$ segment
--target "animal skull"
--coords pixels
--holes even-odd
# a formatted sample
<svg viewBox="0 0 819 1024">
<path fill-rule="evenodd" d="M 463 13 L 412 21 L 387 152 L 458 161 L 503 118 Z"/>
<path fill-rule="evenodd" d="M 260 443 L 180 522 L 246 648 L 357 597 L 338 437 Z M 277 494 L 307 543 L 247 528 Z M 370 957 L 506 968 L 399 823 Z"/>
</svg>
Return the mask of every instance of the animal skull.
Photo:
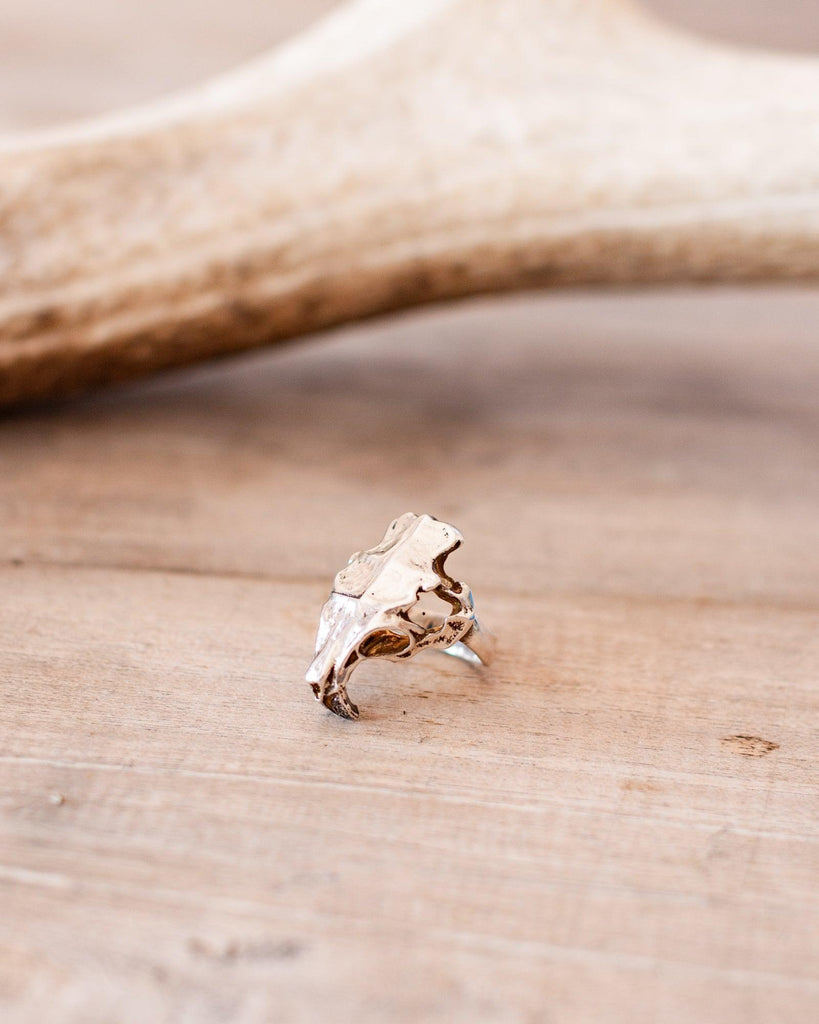
<svg viewBox="0 0 819 1024">
<path fill-rule="evenodd" d="M 471 590 L 450 578 L 444 568 L 445 558 L 463 542 L 459 530 L 428 515 L 404 514 L 392 523 L 378 546 L 353 555 L 345 568 L 336 576 L 332 593 L 323 607 L 316 642 L 316 654 L 306 676 L 317 699 L 337 715 L 355 720 L 360 713 L 347 694 L 346 683 L 357 664 L 364 658 L 407 659 L 428 646 L 447 648 L 463 639 L 475 625 Z M 433 593 L 452 607 L 452 614 L 440 615 L 417 607 L 421 593 Z"/>
</svg>

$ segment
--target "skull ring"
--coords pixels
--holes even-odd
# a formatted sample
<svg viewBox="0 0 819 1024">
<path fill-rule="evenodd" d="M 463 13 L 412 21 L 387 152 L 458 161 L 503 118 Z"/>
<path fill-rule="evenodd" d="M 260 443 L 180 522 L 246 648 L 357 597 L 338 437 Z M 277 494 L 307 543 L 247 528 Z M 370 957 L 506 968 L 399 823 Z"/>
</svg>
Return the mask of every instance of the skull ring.
<svg viewBox="0 0 819 1024">
<path fill-rule="evenodd" d="M 316 642 L 316 654 L 305 676 L 317 699 L 335 714 L 350 719 L 359 718 L 359 710 L 347 695 L 347 681 L 359 662 L 368 658 L 407 659 L 427 648 L 436 648 L 473 663 L 488 665 L 494 650 L 494 637 L 479 628 L 469 587 L 449 577 L 443 565 L 448 555 L 462 544 L 462 535 L 453 527 L 425 514 L 405 513 L 391 524 L 379 546 L 355 554 L 336 576 L 332 592 L 322 609 Z"/>
</svg>

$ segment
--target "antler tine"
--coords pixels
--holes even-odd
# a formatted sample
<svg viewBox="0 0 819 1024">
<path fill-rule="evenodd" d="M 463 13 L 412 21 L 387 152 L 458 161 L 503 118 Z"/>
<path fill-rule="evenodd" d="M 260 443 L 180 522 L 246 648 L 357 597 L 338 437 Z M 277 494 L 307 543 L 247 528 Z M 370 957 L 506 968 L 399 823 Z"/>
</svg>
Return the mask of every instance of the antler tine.
<svg viewBox="0 0 819 1024">
<path fill-rule="evenodd" d="M 423 0 L 358 0 L 283 50 L 187 97 L 70 130 L 5 141 L 0 154 L 0 404 L 56 395 L 210 356 L 232 352 L 401 307 L 479 292 L 573 283 L 816 278 L 819 262 L 819 60 L 730 50 L 671 32 L 621 0 Z"/>
</svg>

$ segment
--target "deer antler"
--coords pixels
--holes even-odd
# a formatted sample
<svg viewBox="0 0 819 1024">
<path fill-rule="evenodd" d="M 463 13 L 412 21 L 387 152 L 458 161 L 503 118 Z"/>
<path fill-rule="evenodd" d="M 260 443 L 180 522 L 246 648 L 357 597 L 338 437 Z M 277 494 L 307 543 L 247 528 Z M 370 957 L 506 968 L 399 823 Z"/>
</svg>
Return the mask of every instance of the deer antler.
<svg viewBox="0 0 819 1024">
<path fill-rule="evenodd" d="M 0 404 L 50 395 L 269 342 L 399 307 L 477 292 L 566 283 L 816 277 L 819 270 L 819 60 L 730 50 L 670 31 L 618 0 L 357 0 L 293 44 L 186 97 L 61 132 L 6 140 L 0 149 Z"/>
</svg>

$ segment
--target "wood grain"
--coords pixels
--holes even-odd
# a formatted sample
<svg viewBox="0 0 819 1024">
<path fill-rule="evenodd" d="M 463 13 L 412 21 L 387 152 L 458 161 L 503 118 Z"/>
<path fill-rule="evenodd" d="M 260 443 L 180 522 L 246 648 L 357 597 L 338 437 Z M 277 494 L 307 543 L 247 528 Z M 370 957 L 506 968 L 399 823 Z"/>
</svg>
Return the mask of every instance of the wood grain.
<svg viewBox="0 0 819 1024">
<path fill-rule="evenodd" d="M 819 424 L 815 294 L 788 293 L 537 298 L 443 312 L 171 382 L 6 421 L 0 440 L 3 539 L 0 740 L 3 803 L 0 836 L 0 991 L 7 1021 L 179 1020 L 750 1021 L 809 1020 L 819 987 L 819 799 L 815 763 L 819 653 Z M 468 541 L 456 559 L 502 643 L 497 667 L 486 679 L 433 654 L 402 666 L 370 664 L 355 679 L 365 717 L 353 727 L 320 711 L 302 680 L 318 611 L 336 567 L 403 507 L 426 507 L 457 522 Z"/>
<path fill-rule="evenodd" d="M 0 1013 L 3 1024 L 256 1024 L 323 1021 L 566 1024 L 781 1024 L 813 1020 L 819 992 L 819 781 L 816 763 L 819 691 L 819 293 L 789 289 L 546 295 L 475 303 L 342 331 L 308 344 L 0 420 Z M 467 545 L 452 558 L 501 643 L 496 667 L 485 678 L 441 655 L 362 667 L 354 683 L 365 717 L 351 725 L 320 710 L 303 681 L 319 609 L 339 565 L 404 509 L 430 510 L 462 528 Z"/>
</svg>

